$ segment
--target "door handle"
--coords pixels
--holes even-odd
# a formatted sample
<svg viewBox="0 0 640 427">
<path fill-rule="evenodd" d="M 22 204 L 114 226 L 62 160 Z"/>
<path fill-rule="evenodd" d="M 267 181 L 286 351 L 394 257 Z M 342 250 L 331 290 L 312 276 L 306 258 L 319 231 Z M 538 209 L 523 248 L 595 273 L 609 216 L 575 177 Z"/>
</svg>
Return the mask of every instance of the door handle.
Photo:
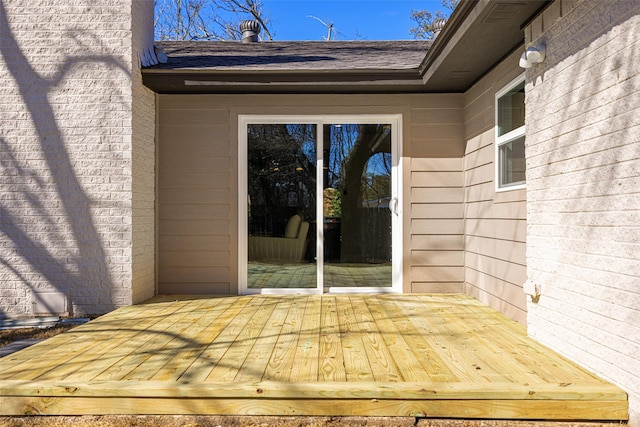
<svg viewBox="0 0 640 427">
<path fill-rule="evenodd" d="M 394 197 L 390 199 L 389 204 L 389 209 L 392 214 L 398 215 L 398 199 L 395 197 Z"/>
</svg>

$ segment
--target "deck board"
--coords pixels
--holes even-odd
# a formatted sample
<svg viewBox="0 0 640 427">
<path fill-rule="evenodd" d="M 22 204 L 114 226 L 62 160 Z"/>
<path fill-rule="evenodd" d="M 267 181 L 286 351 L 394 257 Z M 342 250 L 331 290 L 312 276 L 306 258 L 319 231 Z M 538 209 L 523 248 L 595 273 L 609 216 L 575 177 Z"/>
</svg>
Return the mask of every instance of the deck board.
<svg viewBox="0 0 640 427">
<path fill-rule="evenodd" d="M 300 332 L 298 337 L 296 350 L 294 356 L 295 363 L 292 364 L 289 380 L 291 382 L 314 382 L 318 380 L 319 353 L 320 343 L 320 304 L 318 304 L 309 297 L 306 297 L 304 313 L 302 319 Z"/>
<path fill-rule="evenodd" d="M 460 380 L 434 350 L 430 342 L 427 338 L 428 330 L 419 330 L 409 319 L 396 304 L 393 300 L 387 299 L 380 299 L 379 302 L 386 310 L 387 318 L 391 320 L 396 327 L 400 337 L 402 337 L 409 346 L 412 352 L 416 355 L 421 367 L 421 371 L 429 377 L 430 381 L 437 382 L 447 382 L 452 383 L 460 381 Z"/>
<path fill-rule="evenodd" d="M 341 305 L 338 311 L 339 331 L 339 335 L 342 346 L 345 373 L 347 382 L 362 381 L 370 382 L 374 381 L 373 366 L 368 358 L 367 351 L 365 347 L 364 337 L 352 306 L 349 299 L 346 299 L 344 304 Z"/>
<path fill-rule="evenodd" d="M 128 307 L 112 314 L 108 319 L 104 318 L 96 319 L 90 326 L 86 325 L 77 328 L 50 341 L 49 340 L 20 352 L 19 357 L 13 355 L 6 359 L 2 359 L 2 364 L 4 369 L 0 370 L 0 379 L 10 378 L 14 380 L 29 379 L 35 379 L 57 369 L 68 373 L 68 368 L 74 369 L 80 364 L 76 364 L 76 358 L 88 353 L 92 362 L 102 361 L 105 348 L 118 349 L 118 344 L 124 339 L 131 339 L 135 334 L 128 330 L 125 338 L 114 337 L 114 331 L 122 331 L 129 321 L 137 320 L 137 328 L 143 330 L 165 316 L 174 313 L 180 306 L 178 302 L 173 302 L 168 304 L 161 303 L 146 310 L 147 315 L 140 320 L 135 317 L 136 312 Z M 86 338 L 87 331 L 91 331 L 91 339 Z M 62 373 L 58 378 L 64 378 L 66 374 Z M 60 348 L 64 348 L 64 352 L 60 352 Z M 42 346 L 46 351 L 40 351 Z"/>
<path fill-rule="evenodd" d="M 320 299 L 320 320 L 318 324 L 321 337 L 319 349 L 319 358 L 318 381 L 325 382 L 337 381 L 338 382 L 347 382 L 346 373 L 344 369 L 345 365 L 343 346 L 340 334 L 340 325 L 338 319 L 338 309 L 336 305 L 337 297 L 333 296 L 328 296 Z"/>
<path fill-rule="evenodd" d="M 216 319 L 211 323 L 212 327 L 222 314 L 222 310 L 229 307 L 233 304 L 233 300 L 230 298 L 221 301 L 213 299 L 206 302 L 200 305 L 194 302 L 194 308 L 192 313 L 182 318 L 177 319 L 171 328 L 171 334 L 158 334 L 155 339 L 150 339 L 148 343 L 140 347 L 138 351 L 132 354 L 131 357 L 143 357 L 139 364 L 121 379 L 130 381 L 135 380 L 141 381 L 149 380 L 161 370 L 173 358 L 173 353 L 170 349 L 179 342 L 188 329 L 211 318 Z M 208 335 L 200 339 L 203 344 L 210 342 L 212 336 Z M 215 331 L 218 329 L 214 327 L 210 331 Z"/>
<path fill-rule="evenodd" d="M 246 360 L 254 355 L 252 350 L 258 339 L 267 337 L 262 335 L 265 325 L 274 311 L 277 305 L 273 299 L 256 298 L 255 300 L 261 302 L 254 311 L 245 313 L 246 317 L 241 320 L 242 328 L 236 338 L 230 341 L 227 349 L 217 362 L 215 366 L 209 374 L 208 379 L 213 379 L 224 382 L 233 382 Z M 252 369 L 252 362 L 250 359 L 246 365 L 246 369 Z M 285 299 L 284 304 L 289 303 Z M 261 339 L 261 343 L 266 341 Z"/>
<path fill-rule="evenodd" d="M 211 372 L 240 333 L 244 325 L 263 301 L 251 299 L 241 299 L 237 303 L 234 298 L 232 305 L 223 307 L 223 311 L 212 323 L 209 329 L 206 324 L 193 333 L 193 346 L 176 347 L 168 363 L 152 377 L 152 380 L 161 381 L 173 381 L 177 380 L 198 382 L 205 381 Z M 207 333 L 208 337 L 203 336 L 200 341 L 196 340 L 202 333 Z"/>
<path fill-rule="evenodd" d="M 268 360 L 264 370 L 260 369 L 256 369 L 261 376 L 259 379 L 270 381 L 289 381 L 292 369 L 295 362 L 295 353 L 302 323 L 302 318 L 306 302 L 306 298 L 296 298 L 289 301 L 291 305 L 285 306 L 287 310 L 283 310 L 278 314 L 282 317 L 273 321 L 279 330 L 278 336 L 273 332 L 271 351 L 267 353 Z"/>
<path fill-rule="evenodd" d="M 350 299 L 359 333 L 362 337 L 362 341 L 374 379 L 380 382 L 397 382 L 402 381 L 402 376 L 392 356 L 391 352 L 385 344 L 380 330 L 377 326 L 366 302 L 362 296 L 353 296 Z"/>
<path fill-rule="evenodd" d="M 179 336 L 186 335 L 194 322 L 200 319 L 202 315 L 201 308 L 207 300 L 201 300 L 190 303 L 178 304 L 178 309 L 171 313 L 161 313 L 156 320 L 142 319 L 134 324 L 127 326 L 117 326 L 122 330 L 117 335 L 114 330 L 114 339 L 106 341 L 103 346 L 99 346 L 86 353 L 79 358 L 79 365 L 75 371 L 64 379 L 71 380 L 120 380 L 144 363 L 154 354 L 162 354 L 168 345 Z M 55 378 L 56 370 L 52 370 L 49 375 L 51 379 Z M 135 334 L 130 334 L 135 330 L 139 331 Z"/>
<path fill-rule="evenodd" d="M 460 295 L 328 295 L 314 296 L 159 297 L 139 305 L 121 309 L 0 360 L 0 415 L 47 414 L 201 414 L 414 416 L 497 419 L 626 420 L 628 408 L 627 394 L 527 337 L 524 328 L 470 297 Z"/>
<path fill-rule="evenodd" d="M 389 351 L 402 377 L 402 381 L 409 382 L 431 382 L 432 380 L 428 372 L 428 367 L 425 369 L 421 362 L 423 358 L 417 356 L 423 353 L 419 351 L 415 351 L 411 345 L 412 339 L 407 340 L 396 327 L 394 323 L 390 318 L 391 313 L 387 313 L 378 299 L 370 299 L 368 302 L 369 309 L 376 324 L 375 326 Z"/>
</svg>

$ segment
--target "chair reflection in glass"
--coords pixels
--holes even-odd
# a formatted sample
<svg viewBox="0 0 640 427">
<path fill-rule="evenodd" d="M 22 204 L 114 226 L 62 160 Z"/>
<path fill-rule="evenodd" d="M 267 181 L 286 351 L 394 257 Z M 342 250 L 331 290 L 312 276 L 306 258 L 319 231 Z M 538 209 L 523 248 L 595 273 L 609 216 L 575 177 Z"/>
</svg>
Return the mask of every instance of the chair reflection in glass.
<svg viewBox="0 0 640 427">
<path fill-rule="evenodd" d="M 286 224 L 284 237 L 249 236 L 248 245 L 248 257 L 250 261 L 271 261 L 292 262 L 299 263 L 303 261 L 305 256 L 309 226 L 309 222 L 305 221 L 301 215 L 297 214 L 291 217 Z"/>
</svg>

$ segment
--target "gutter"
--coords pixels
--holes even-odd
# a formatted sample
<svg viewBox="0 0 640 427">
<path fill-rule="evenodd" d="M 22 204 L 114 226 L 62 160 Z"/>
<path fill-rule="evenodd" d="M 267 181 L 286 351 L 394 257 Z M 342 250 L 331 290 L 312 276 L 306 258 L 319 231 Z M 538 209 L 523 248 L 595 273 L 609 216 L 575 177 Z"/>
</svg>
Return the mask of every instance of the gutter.
<svg viewBox="0 0 640 427">
<path fill-rule="evenodd" d="M 308 76 L 314 76 L 319 74 L 346 75 L 356 75 L 360 74 L 367 75 L 390 75 L 401 74 L 419 76 L 420 68 L 408 68 L 390 68 L 386 69 L 368 68 L 363 68 L 341 69 L 336 68 L 316 69 L 303 69 L 299 70 L 287 69 L 256 68 L 250 69 L 216 68 L 144 68 L 140 71 L 144 75 L 164 74 L 168 75 L 179 74 L 200 74 L 223 75 L 262 75 L 267 74 L 289 76 L 293 75 Z"/>
<path fill-rule="evenodd" d="M 143 70 L 142 76 L 143 84 L 157 93 L 177 93 L 206 91 L 234 93 L 239 90 L 245 92 L 265 90 L 271 92 L 286 89 L 288 93 L 292 91 L 307 93 L 310 89 L 315 92 L 334 91 L 343 92 L 353 90 L 361 92 L 368 87 L 375 91 L 386 90 L 390 87 L 397 87 L 400 92 L 421 92 L 425 84 L 417 68 L 384 70 L 374 69 L 361 69 L 341 70 L 337 69 L 321 70 L 244 70 L 176 69 L 167 70 L 159 69 Z"/>
</svg>

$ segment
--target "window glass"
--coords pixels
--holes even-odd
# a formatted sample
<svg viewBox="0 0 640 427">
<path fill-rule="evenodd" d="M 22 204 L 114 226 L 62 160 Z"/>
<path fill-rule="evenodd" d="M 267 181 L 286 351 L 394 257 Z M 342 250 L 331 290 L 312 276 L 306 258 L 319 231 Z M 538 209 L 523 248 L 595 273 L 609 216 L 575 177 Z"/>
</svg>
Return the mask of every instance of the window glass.
<svg viewBox="0 0 640 427">
<path fill-rule="evenodd" d="M 500 165 L 499 176 L 500 187 L 505 187 L 513 185 L 524 184 L 525 182 L 525 137 L 521 137 L 499 146 L 499 161 Z"/>
<path fill-rule="evenodd" d="M 525 116 L 524 81 L 499 98 L 498 103 L 498 136 L 502 136 L 520 127 L 524 126 L 525 122 Z"/>
<path fill-rule="evenodd" d="M 497 95 L 496 106 L 496 190 L 521 188 L 526 182 L 525 131 L 525 106 L 524 75 L 518 80 L 513 82 Z"/>
</svg>

